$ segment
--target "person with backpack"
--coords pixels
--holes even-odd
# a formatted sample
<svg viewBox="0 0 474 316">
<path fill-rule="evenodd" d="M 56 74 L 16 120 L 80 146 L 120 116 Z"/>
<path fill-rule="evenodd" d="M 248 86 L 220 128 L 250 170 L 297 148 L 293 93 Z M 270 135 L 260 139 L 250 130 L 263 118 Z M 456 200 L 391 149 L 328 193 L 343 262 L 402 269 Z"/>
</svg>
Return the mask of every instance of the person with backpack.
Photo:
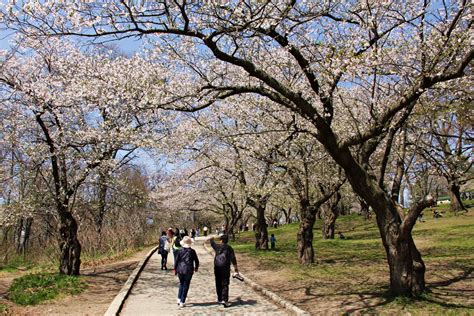
<svg viewBox="0 0 474 316">
<path fill-rule="evenodd" d="M 177 275 L 180 283 L 178 292 L 177 301 L 180 308 L 184 307 L 187 295 L 190 285 L 193 273 L 198 271 L 199 265 L 199 260 L 195 250 L 191 248 L 193 241 L 189 236 L 185 236 L 181 241 L 182 248 L 178 252 L 176 257 L 175 266 L 175 275 Z"/>
<path fill-rule="evenodd" d="M 238 274 L 237 262 L 233 248 L 228 244 L 228 236 L 223 234 L 220 238 L 220 244 L 218 244 L 214 241 L 214 237 L 210 237 L 210 243 L 215 252 L 214 265 L 214 269 L 216 289 L 218 303 L 224 305 L 225 308 L 231 306 L 229 299 L 230 270 L 231 264 L 234 266 L 235 274 Z"/>
<path fill-rule="evenodd" d="M 162 231 L 161 236 L 159 240 L 159 248 L 158 252 L 161 256 L 161 270 L 167 270 L 167 259 L 170 248 L 169 241 L 168 237 L 165 231 Z"/>
</svg>

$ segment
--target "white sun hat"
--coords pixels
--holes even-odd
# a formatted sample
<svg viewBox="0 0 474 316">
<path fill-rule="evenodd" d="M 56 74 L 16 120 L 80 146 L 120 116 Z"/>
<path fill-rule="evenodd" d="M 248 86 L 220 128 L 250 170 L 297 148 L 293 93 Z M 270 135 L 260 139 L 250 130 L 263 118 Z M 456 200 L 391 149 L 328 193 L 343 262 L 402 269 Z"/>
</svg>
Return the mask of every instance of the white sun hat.
<svg viewBox="0 0 474 316">
<path fill-rule="evenodd" d="M 180 242 L 181 246 L 185 248 L 190 248 L 192 246 L 193 242 L 193 241 L 189 236 L 185 236 Z"/>
</svg>

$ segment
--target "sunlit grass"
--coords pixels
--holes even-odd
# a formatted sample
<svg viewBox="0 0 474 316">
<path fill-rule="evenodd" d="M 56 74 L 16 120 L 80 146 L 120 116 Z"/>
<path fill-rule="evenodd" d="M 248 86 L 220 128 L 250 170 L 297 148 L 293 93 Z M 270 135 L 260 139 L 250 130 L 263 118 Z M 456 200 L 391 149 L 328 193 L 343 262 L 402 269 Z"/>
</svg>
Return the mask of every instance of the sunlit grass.
<svg viewBox="0 0 474 316">
<path fill-rule="evenodd" d="M 341 231 L 346 236 L 345 240 L 336 239 L 332 240 L 321 240 L 321 220 L 317 221 L 313 231 L 314 235 L 315 265 L 300 265 L 297 260 L 296 245 L 296 236 L 299 223 L 281 226 L 277 229 L 269 228 L 269 234 L 275 234 L 277 241 L 275 251 L 257 251 L 254 247 L 254 232 L 242 232 L 233 246 L 238 254 L 244 254 L 256 259 L 259 269 L 275 271 L 287 278 L 289 285 L 293 282 L 304 284 L 303 288 L 311 288 L 315 291 L 321 290 L 327 295 L 348 295 L 360 292 L 376 293 L 388 301 L 382 308 L 368 308 L 363 311 L 379 313 L 384 310 L 397 310 L 418 315 L 430 314 L 445 315 L 461 315 L 474 313 L 473 309 L 462 302 L 462 298 L 454 302 L 447 302 L 433 293 L 428 293 L 417 299 L 401 298 L 385 298 L 388 292 L 389 276 L 385 252 L 374 218 L 368 221 L 358 215 L 341 216 L 336 222 L 336 232 Z M 429 210 L 425 210 L 424 222 L 417 222 L 413 231 L 414 240 L 423 257 L 427 267 L 426 278 L 428 284 L 450 277 L 454 278 L 463 273 L 469 273 L 474 267 L 474 219 L 473 210 L 463 215 L 455 215 L 448 211 L 449 205 L 443 205 L 443 218 L 434 219 Z M 466 293 L 460 295 L 470 296 Z"/>
<path fill-rule="evenodd" d="M 14 280 L 8 292 L 9 298 L 15 303 L 21 305 L 34 305 L 44 301 L 53 299 L 60 295 L 72 295 L 80 293 L 86 288 L 86 284 L 79 277 L 73 276 L 67 276 L 58 274 L 41 273 L 37 274 L 29 274 L 21 277 Z"/>
</svg>

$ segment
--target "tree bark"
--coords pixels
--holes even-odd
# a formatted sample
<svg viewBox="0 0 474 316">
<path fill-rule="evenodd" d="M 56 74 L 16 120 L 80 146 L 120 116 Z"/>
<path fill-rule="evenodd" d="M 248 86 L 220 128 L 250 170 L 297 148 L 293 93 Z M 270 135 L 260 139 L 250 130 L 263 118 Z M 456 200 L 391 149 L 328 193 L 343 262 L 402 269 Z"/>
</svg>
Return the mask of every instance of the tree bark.
<svg viewBox="0 0 474 316">
<path fill-rule="evenodd" d="M 340 192 L 337 192 L 325 205 L 322 210 L 322 218 L 323 222 L 322 229 L 322 239 L 334 239 L 335 229 L 335 222 L 339 215 L 339 211 L 338 204 L 341 198 Z"/>
<path fill-rule="evenodd" d="M 414 243 L 411 233 L 403 235 L 400 230 L 400 226 L 394 221 L 384 227 L 379 227 L 380 231 L 384 234 L 382 237 L 387 256 L 387 260 L 389 265 L 390 275 L 390 289 L 392 294 L 396 296 L 417 296 L 424 292 L 425 286 L 424 276 L 426 268 L 421 256 Z"/>
<path fill-rule="evenodd" d="M 17 253 L 21 253 L 24 257 L 25 256 L 27 247 L 28 244 L 31 231 L 31 227 L 33 222 L 33 218 L 31 217 L 22 217 L 19 222 L 18 228 L 17 245 Z"/>
<path fill-rule="evenodd" d="M 360 212 L 364 217 L 367 220 L 369 220 L 371 217 L 369 206 L 365 200 L 364 199 L 359 197 L 360 211 Z"/>
<path fill-rule="evenodd" d="M 71 275 L 80 275 L 80 265 L 81 245 L 77 237 L 78 224 L 70 212 L 66 211 L 62 211 L 60 215 L 59 232 L 60 263 L 59 268 L 60 274 Z"/>
<path fill-rule="evenodd" d="M 297 243 L 298 259 L 300 264 L 309 264 L 314 263 L 313 235 L 313 228 L 316 218 L 313 212 L 310 212 L 309 209 L 305 210 L 306 214 L 302 214 L 301 218 L 302 217 L 297 235 Z"/>
<path fill-rule="evenodd" d="M 101 236 L 104 218 L 106 211 L 106 201 L 107 193 L 108 189 L 106 181 L 106 175 L 101 172 L 100 172 L 99 176 L 98 191 L 98 202 L 96 220 L 96 229 L 99 236 L 99 245 L 100 247 L 101 240 Z"/>
<path fill-rule="evenodd" d="M 265 217 L 265 204 L 259 203 L 257 207 L 256 206 L 257 216 L 257 222 L 255 234 L 256 241 L 255 245 L 256 249 L 263 250 L 268 250 L 268 234 L 267 225 Z"/>
<path fill-rule="evenodd" d="M 460 194 L 460 185 L 454 181 L 449 183 L 449 193 L 448 193 L 450 197 L 450 209 L 455 213 L 466 211 L 466 209 L 462 202 Z"/>
</svg>

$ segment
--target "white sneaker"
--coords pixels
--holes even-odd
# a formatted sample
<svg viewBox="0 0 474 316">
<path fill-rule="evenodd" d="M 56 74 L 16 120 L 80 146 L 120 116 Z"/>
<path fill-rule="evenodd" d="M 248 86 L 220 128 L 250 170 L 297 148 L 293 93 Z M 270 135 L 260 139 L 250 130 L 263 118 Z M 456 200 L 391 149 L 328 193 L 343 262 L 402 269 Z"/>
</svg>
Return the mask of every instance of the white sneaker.
<svg viewBox="0 0 474 316">
<path fill-rule="evenodd" d="M 179 306 L 179 308 L 181 308 L 185 307 L 185 303 L 180 303 Z"/>
<path fill-rule="evenodd" d="M 179 298 L 177 298 L 177 303 L 179 306 L 181 302 Z"/>
</svg>

